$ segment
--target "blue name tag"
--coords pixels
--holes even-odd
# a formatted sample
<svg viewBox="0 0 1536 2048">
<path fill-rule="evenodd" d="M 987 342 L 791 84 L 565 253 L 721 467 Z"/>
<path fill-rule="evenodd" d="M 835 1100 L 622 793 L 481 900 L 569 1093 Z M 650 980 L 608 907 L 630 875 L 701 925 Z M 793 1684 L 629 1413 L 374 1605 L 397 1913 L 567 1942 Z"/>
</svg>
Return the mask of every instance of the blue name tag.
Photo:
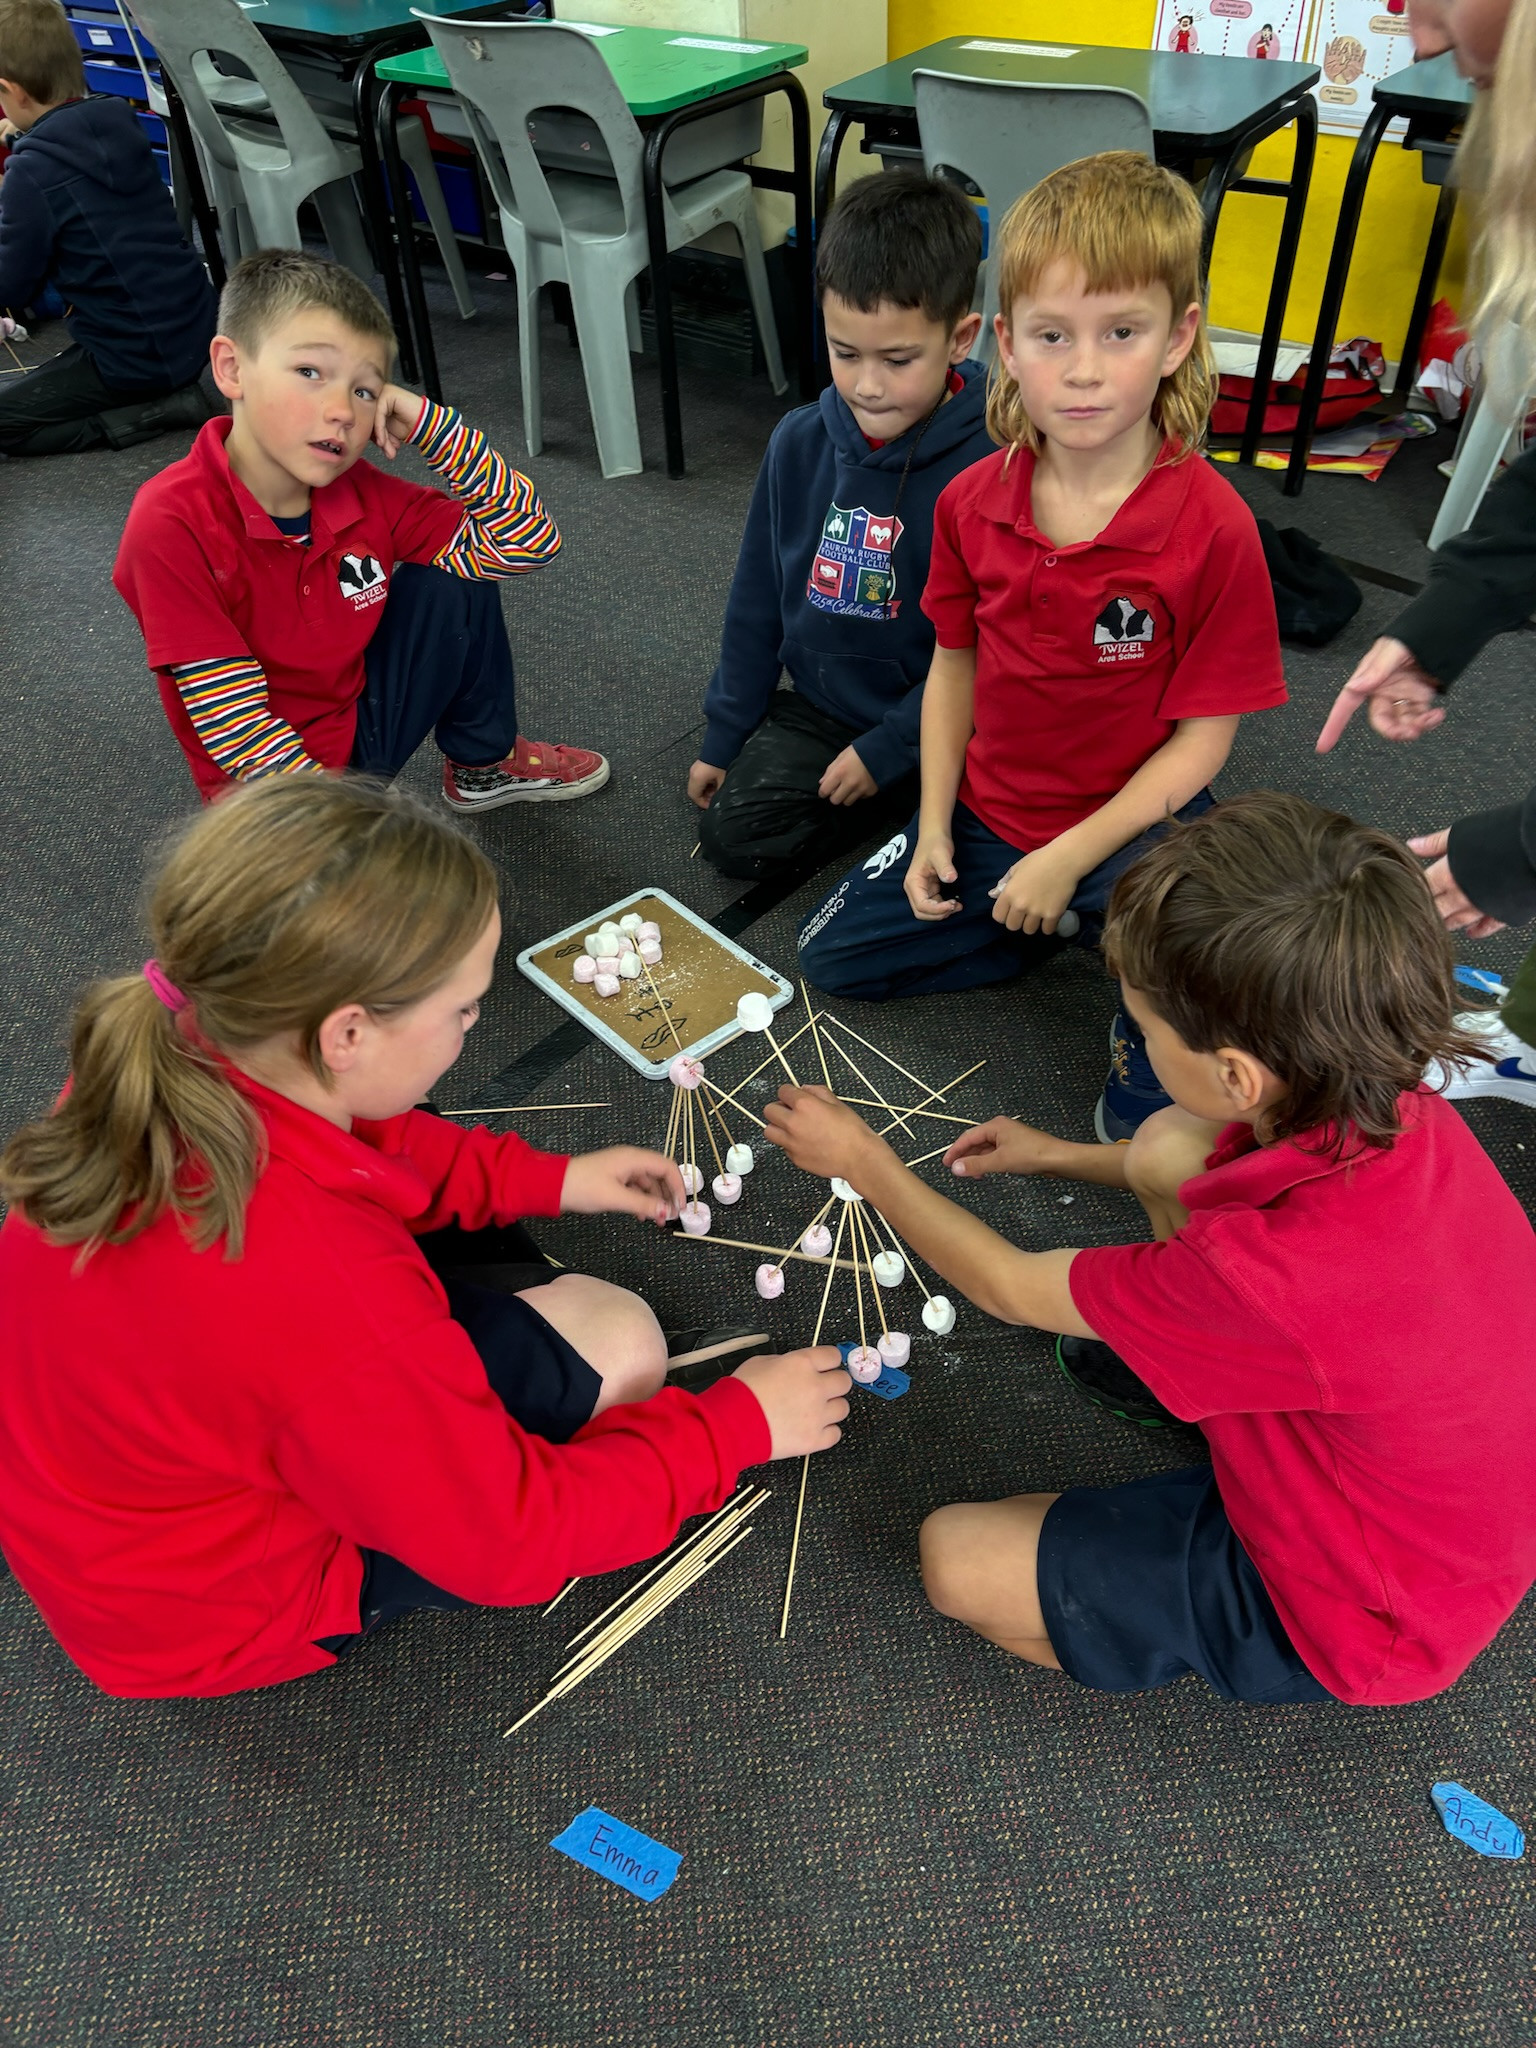
<svg viewBox="0 0 1536 2048">
<path fill-rule="evenodd" d="M 654 1901 L 668 1890 L 676 1876 L 683 1857 L 594 1806 L 586 1809 L 549 1845 L 643 1900 Z"/>
<path fill-rule="evenodd" d="M 911 1379 L 903 1370 L 884 1364 L 879 1377 L 873 1382 L 853 1381 L 854 1387 L 887 1400 L 897 1399 L 909 1389 Z M 853 1341 L 839 1344 L 838 1348 L 845 1366 L 851 1353 L 858 1347 Z"/>
<path fill-rule="evenodd" d="M 1519 1860 L 1524 1856 L 1525 1844 L 1523 1833 L 1517 1824 L 1492 1806 L 1453 1781 L 1435 1783 L 1431 1789 L 1431 1798 L 1448 1832 L 1481 1855 L 1504 1860 Z"/>
</svg>

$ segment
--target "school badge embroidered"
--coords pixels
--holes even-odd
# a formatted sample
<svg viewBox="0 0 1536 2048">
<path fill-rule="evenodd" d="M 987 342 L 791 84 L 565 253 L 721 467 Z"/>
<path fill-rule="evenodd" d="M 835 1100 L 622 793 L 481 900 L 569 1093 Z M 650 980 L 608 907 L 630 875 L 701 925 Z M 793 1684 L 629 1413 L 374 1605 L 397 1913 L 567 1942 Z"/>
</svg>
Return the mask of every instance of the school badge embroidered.
<svg viewBox="0 0 1536 2048">
<path fill-rule="evenodd" d="M 893 551 L 904 530 L 903 522 L 887 514 L 874 514 L 864 507 L 845 509 L 833 504 L 828 509 L 807 584 L 807 599 L 818 608 L 837 614 L 869 618 L 893 618 L 899 609 L 893 565 Z"/>
</svg>

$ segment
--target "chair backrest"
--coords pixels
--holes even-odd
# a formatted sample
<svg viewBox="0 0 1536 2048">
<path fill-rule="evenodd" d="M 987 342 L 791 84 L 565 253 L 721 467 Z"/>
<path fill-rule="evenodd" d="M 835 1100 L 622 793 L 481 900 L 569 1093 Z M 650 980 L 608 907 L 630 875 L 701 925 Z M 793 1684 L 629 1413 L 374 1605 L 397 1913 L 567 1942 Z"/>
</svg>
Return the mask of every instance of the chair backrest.
<svg viewBox="0 0 1536 2048">
<path fill-rule="evenodd" d="M 317 171 L 336 162 L 337 152 L 315 112 L 237 0 L 123 0 L 133 21 L 157 52 L 185 106 L 191 127 L 209 156 L 232 171 L 271 169 L 276 140 L 269 124 L 274 122 L 291 164 L 313 164 Z M 256 82 L 250 96 L 263 126 L 242 128 L 237 107 L 215 104 L 209 89 L 220 75 L 219 58 Z"/>
<path fill-rule="evenodd" d="M 1153 157 L 1153 127 L 1145 102 L 1126 89 L 1096 86 L 998 81 L 916 69 L 913 82 L 924 165 L 930 175 L 952 174 L 969 181 L 986 197 L 990 249 L 985 269 L 984 322 L 975 354 L 991 349 L 995 259 L 1003 217 L 1016 200 L 1050 173 L 1083 157 L 1109 150 L 1128 150 Z"/>
<path fill-rule="evenodd" d="M 548 110 L 567 110 L 589 121 L 600 139 L 623 202 L 626 233 L 640 228 L 644 210 L 641 173 L 643 146 L 640 130 L 597 46 L 578 29 L 555 22 L 487 22 L 444 18 L 413 8 L 426 27 L 469 123 L 497 203 L 516 215 L 531 236 L 549 242 L 561 240 L 561 218 L 528 128 L 533 117 Z"/>
</svg>

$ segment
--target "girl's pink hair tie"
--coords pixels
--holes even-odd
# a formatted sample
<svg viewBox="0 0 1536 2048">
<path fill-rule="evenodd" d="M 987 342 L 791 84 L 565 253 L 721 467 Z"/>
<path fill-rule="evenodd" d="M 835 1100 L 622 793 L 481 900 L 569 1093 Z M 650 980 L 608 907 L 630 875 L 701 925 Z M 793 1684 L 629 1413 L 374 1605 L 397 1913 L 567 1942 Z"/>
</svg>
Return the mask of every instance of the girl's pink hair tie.
<svg viewBox="0 0 1536 2048">
<path fill-rule="evenodd" d="M 142 973 L 158 1000 L 171 1012 L 181 1012 L 188 1007 L 189 998 L 168 979 L 156 959 L 151 958 L 144 963 Z"/>
</svg>

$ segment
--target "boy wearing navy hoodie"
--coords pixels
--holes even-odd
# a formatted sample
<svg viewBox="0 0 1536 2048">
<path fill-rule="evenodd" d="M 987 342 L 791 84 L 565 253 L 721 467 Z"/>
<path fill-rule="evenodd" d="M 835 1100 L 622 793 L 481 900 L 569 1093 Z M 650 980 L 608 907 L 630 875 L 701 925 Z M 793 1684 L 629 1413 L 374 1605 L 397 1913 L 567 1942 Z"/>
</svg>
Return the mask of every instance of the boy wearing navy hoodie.
<svg viewBox="0 0 1536 2048">
<path fill-rule="evenodd" d="M 863 179 L 840 198 L 819 235 L 817 279 L 833 382 L 816 403 L 791 412 L 774 431 L 755 489 L 725 616 L 720 659 L 705 695 L 706 734 L 687 791 L 702 811 L 700 842 L 706 857 L 727 874 L 756 880 L 807 869 L 845 850 L 914 804 L 923 682 L 932 658 L 934 631 L 921 609 L 936 499 L 953 477 L 995 450 L 985 426 L 985 372 L 967 358 L 981 324 L 971 305 L 981 253 L 981 230 L 973 208 L 955 186 L 903 173 Z"/>
<path fill-rule="evenodd" d="M 88 98 L 80 50 L 58 0 L 0 0 L 0 109 L 15 132 L 0 194 L 0 308 L 20 309 L 52 284 L 65 302 L 72 346 L 0 392 L 0 453 L 17 456 L 127 447 L 170 428 L 199 426 L 211 411 L 197 384 L 215 327 L 216 300 L 201 261 L 183 237 L 144 132 L 127 103 L 116 97 Z"/>
</svg>

